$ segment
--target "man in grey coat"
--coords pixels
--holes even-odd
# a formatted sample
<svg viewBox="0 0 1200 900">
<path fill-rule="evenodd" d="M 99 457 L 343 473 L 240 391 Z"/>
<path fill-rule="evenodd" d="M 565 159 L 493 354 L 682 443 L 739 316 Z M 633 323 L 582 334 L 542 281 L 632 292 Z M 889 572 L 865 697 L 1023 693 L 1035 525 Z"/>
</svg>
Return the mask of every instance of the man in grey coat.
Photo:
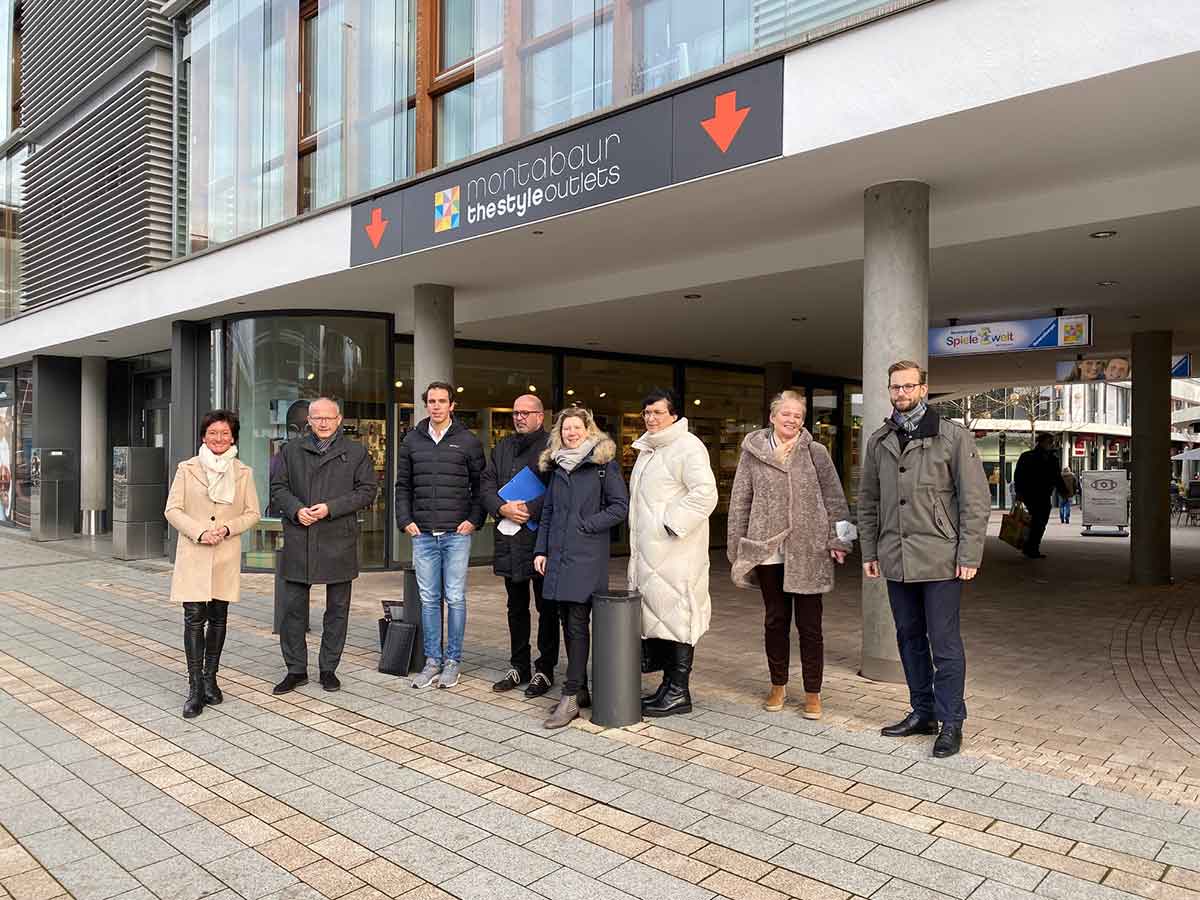
<svg viewBox="0 0 1200 900">
<path fill-rule="evenodd" d="M 280 695 L 307 683 L 307 646 L 305 634 L 311 584 L 326 584 L 326 607 L 319 658 L 320 682 L 325 691 L 335 691 L 341 687 L 335 673 L 344 647 L 351 599 L 351 583 L 358 574 L 358 511 L 371 505 L 377 494 L 376 474 L 365 448 L 342 433 L 342 413 L 337 402 L 324 396 L 309 404 L 308 421 L 311 432 L 301 439 L 289 441 L 280 452 L 282 463 L 272 471 L 270 496 L 272 508 L 280 515 L 284 538 L 282 564 L 286 605 L 279 631 L 282 654 L 288 670 L 286 676 L 272 691 Z"/>
<path fill-rule="evenodd" d="M 938 733 L 932 755 L 943 759 L 960 751 L 965 710 L 965 655 L 958 622 L 963 581 L 973 580 L 980 567 L 991 503 L 989 488 L 972 434 L 927 407 L 927 374 L 917 363 L 904 360 L 889 367 L 889 390 L 893 413 L 869 439 L 864 454 L 858 505 L 858 520 L 865 576 L 886 579 L 902 665 L 910 691 L 911 712 L 903 721 L 881 729 L 885 737 Z"/>
</svg>

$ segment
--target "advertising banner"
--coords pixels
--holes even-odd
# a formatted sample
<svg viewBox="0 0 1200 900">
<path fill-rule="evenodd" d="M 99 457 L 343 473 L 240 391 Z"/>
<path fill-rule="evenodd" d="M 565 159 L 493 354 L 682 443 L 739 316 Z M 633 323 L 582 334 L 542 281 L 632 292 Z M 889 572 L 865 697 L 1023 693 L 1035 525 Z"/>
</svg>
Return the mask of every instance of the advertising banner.
<svg viewBox="0 0 1200 900">
<path fill-rule="evenodd" d="M 1095 359 L 1082 359 L 1056 362 L 1056 382 L 1060 384 L 1095 382 L 1123 382 L 1130 381 L 1133 375 L 1130 355 L 1119 355 L 1114 357 Z M 1180 354 L 1172 357 L 1171 370 L 1171 378 L 1191 378 L 1191 354 Z"/>
<path fill-rule="evenodd" d="M 12 522 L 12 517 L 15 488 L 12 475 L 14 440 L 12 410 L 12 406 L 0 406 L 0 522 Z"/>
<path fill-rule="evenodd" d="M 1085 528 L 1099 526 L 1123 529 L 1129 524 L 1129 490 L 1128 473 L 1122 469 L 1100 471 L 1086 471 L 1082 473 L 1081 484 L 1083 523 Z"/>
<path fill-rule="evenodd" d="M 929 357 L 960 356 L 972 356 L 992 353 L 1091 346 L 1091 317 L 1087 314 L 953 326 L 929 329 Z"/>
</svg>

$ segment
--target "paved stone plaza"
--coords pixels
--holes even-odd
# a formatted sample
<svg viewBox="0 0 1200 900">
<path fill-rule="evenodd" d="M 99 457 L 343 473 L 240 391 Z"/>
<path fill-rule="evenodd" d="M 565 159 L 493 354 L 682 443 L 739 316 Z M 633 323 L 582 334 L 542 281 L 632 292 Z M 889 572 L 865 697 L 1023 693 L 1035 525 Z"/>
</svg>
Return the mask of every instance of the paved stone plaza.
<svg viewBox="0 0 1200 900">
<path fill-rule="evenodd" d="M 406 681 L 375 672 L 377 598 L 399 596 L 396 573 L 363 576 L 357 593 L 340 693 L 324 694 L 316 684 L 277 699 L 269 689 L 282 674 L 266 576 L 249 576 L 244 602 L 233 608 L 221 677 L 227 701 L 188 722 L 179 716 L 185 682 L 179 609 L 166 602 L 169 568 L 163 563 L 122 564 L 92 557 L 81 544 L 34 544 L 8 533 L 0 541 L 0 899 L 107 898 L 492 898 L 651 900 L 826 898 L 1027 898 L 1200 900 L 1200 529 L 1177 529 L 1177 585 L 1137 592 L 1124 585 L 1126 542 L 1090 539 L 1055 524 L 1044 547 L 1050 559 L 1031 565 L 993 541 L 983 574 L 964 602 L 969 717 L 964 755 L 940 762 L 928 758 L 930 738 L 886 741 L 876 729 L 907 709 L 904 689 L 857 678 L 857 581 L 851 568 L 826 603 L 826 720 L 807 723 L 793 705 L 774 715 L 757 706 L 767 682 L 758 595 L 728 589 L 727 571 L 714 566 L 714 628 L 697 649 L 695 714 L 603 731 L 582 720 L 556 734 L 540 728 L 557 692 L 539 701 L 497 696 L 488 687 L 507 665 L 502 590 L 486 569 L 472 571 L 465 678 L 457 689 L 413 692 Z"/>
</svg>

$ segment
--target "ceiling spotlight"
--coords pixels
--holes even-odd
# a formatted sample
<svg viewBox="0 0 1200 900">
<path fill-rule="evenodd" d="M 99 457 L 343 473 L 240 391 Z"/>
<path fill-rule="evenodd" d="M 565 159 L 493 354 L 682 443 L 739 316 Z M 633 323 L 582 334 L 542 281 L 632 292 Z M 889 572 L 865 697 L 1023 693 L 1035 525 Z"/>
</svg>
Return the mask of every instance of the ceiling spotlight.
<svg viewBox="0 0 1200 900">
<path fill-rule="evenodd" d="M 527 388 L 530 392 L 535 393 L 538 391 L 537 386 L 533 384 L 528 384 Z"/>
<path fill-rule="evenodd" d="M 569 396 L 574 396 L 575 394 L 575 390 L 569 387 L 566 391 L 566 395 Z"/>
<path fill-rule="evenodd" d="M 402 380 L 398 380 L 394 382 L 394 387 L 397 388 L 401 388 L 404 386 L 404 382 Z"/>
<path fill-rule="evenodd" d="M 607 392 L 601 391 L 598 396 L 601 398 L 606 398 L 607 396 Z"/>
<path fill-rule="evenodd" d="M 95 339 L 97 343 L 106 343 L 110 342 L 110 339 L 102 338 L 99 338 Z"/>
<path fill-rule="evenodd" d="M 696 406 L 700 406 L 702 402 L 700 398 L 696 398 L 692 403 Z"/>
<path fill-rule="evenodd" d="M 800 323 L 805 322 L 809 319 L 807 316 L 802 316 L 798 317 L 792 317 L 791 320 L 793 322 Z"/>
<path fill-rule="evenodd" d="M 1114 230 L 1102 230 L 1091 233 L 1090 237 L 1094 239 L 1108 239 L 1117 236 L 1118 232 Z"/>
<path fill-rule="evenodd" d="M 314 380 L 316 376 L 314 372 L 309 372 L 306 377 L 308 381 Z"/>
<path fill-rule="evenodd" d="M 539 236 L 544 235 L 544 231 L 542 230 L 533 230 L 532 229 L 531 234 L 535 236 Z"/>
<path fill-rule="evenodd" d="M 464 387 L 460 386 L 456 388 L 456 392 L 460 394 L 464 392 Z"/>
<path fill-rule="evenodd" d="M 1120 284 L 1120 282 L 1115 280 L 1102 280 L 1095 283 L 1101 287 L 1112 287 L 1116 286 Z"/>
<path fill-rule="evenodd" d="M 702 295 L 698 293 L 689 293 L 683 295 L 683 299 L 691 301 L 702 299 Z"/>
</svg>

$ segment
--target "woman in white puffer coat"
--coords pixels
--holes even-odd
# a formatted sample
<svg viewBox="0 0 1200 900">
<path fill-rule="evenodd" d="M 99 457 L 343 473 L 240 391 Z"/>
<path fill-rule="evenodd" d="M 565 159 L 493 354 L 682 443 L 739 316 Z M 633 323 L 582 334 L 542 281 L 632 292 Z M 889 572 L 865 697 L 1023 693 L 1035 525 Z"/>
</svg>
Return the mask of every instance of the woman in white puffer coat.
<svg viewBox="0 0 1200 900">
<path fill-rule="evenodd" d="M 679 416 L 677 398 L 670 390 L 655 389 L 642 401 L 646 432 L 632 444 L 640 452 L 631 476 L 629 519 L 630 536 L 629 587 L 642 593 L 643 671 L 659 668 L 645 665 L 646 657 L 659 660 L 664 677 L 657 691 L 643 699 L 643 713 L 651 718 L 691 712 L 689 681 L 696 643 L 707 630 L 712 612 L 709 591 L 709 517 L 717 505 L 718 493 L 707 449 L 701 440 L 688 431 L 688 420 Z"/>
</svg>

